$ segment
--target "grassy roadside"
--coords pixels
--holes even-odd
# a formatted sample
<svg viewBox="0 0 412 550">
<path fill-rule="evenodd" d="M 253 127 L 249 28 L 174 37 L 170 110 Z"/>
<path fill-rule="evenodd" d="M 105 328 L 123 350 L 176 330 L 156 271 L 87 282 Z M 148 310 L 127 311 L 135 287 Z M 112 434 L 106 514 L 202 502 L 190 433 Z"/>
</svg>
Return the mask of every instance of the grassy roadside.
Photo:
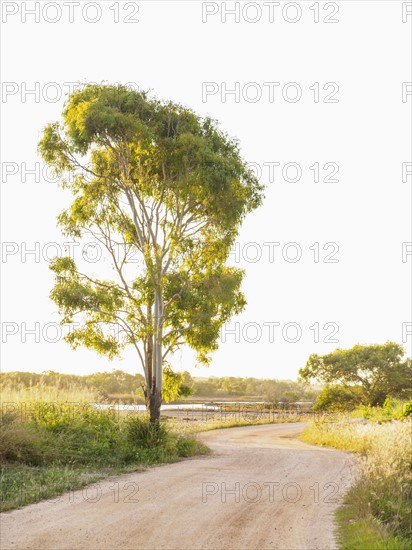
<svg viewBox="0 0 412 550">
<path fill-rule="evenodd" d="M 7 511 L 70 491 L 79 489 L 110 476 L 141 470 L 152 465 L 174 462 L 184 458 L 208 453 L 208 449 L 196 437 L 196 433 L 216 429 L 274 423 L 309 421 L 310 416 L 287 412 L 275 418 L 268 416 L 243 418 L 229 415 L 225 418 L 215 418 L 194 422 L 170 418 L 162 421 L 155 430 L 142 414 L 121 413 L 109 409 L 99 410 L 92 407 L 90 402 L 76 402 L 58 401 L 58 395 L 53 395 L 54 401 L 49 401 L 51 396 L 47 394 L 46 399 L 34 399 L 5 407 L 0 422 L 0 511 Z"/>
<path fill-rule="evenodd" d="M 359 478 L 345 496 L 343 505 L 337 512 L 336 516 L 339 547 L 343 550 L 412 550 L 412 466 L 411 443 L 412 428 L 410 420 L 362 423 L 350 421 L 342 417 L 340 422 L 332 423 L 312 423 L 301 437 L 305 442 L 359 453 Z"/>
<path fill-rule="evenodd" d="M 29 413 L 23 417 L 15 413 L 3 413 L 0 424 L 0 510 L 5 511 L 58 495 L 64 492 L 80 488 L 106 477 L 139 470 L 152 465 L 174 462 L 183 458 L 207 453 L 208 449 L 191 434 L 173 432 L 163 421 L 157 426 L 152 426 L 146 417 L 139 416 L 118 416 L 114 411 L 93 409 L 86 404 L 52 403 L 40 401 L 30 403 Z"/>
<path fill-rule="evenodd" d="M 2 512 L 18 508 L 71 491 L 82 488 L 107 477 L 138 470 L 137 466 L 132 465 L 128 468 L 112 467 L 97 469 L 85 466 L 65 465 L 54 464 L 50 465 L 37 466 L 10 464 L 5 464 L 0 468 L 1 484 L 1 505 L 0 509 Z"/>
<path fill-rule="evenodd" d="M 350 503 L 350 498 L 348 495 L 346 504 L 336 511 L 336 519 L 338 530 L 338 541 L 340 550 L 405 550 L 412 548 L 411 543 L 404 539 L 398 538 L 392 534 L 370 514 L 364 514 L 365 517 L 361 518 L 359 508 L 354 504 Z"/>
<path fill-rule="evenodd" d="M 7 511 L 78 489 L 111 476 L 142 470 L 149 466 L 174 462 L 185 458 L 209 453 L 209 449 L 196 438 L 196 433 L 216 429 L 276 423 L 307 421 L 309 417 L 290 415 L 278 419 L 230 420 L 214 420 L 195 423 L 172 419 L 161 422 L 157 429 L 153 429 L 148 420 L 140 415 L 118 415 L 112 410 L 97 411 L 88 407 L 69 410 L 66 403 L 57 404 L 38 401 L 30 403 L 28 418 L 22 420 L 12 415 L 3 415 L 0 425 L 0 511 Z"/>
</svg>

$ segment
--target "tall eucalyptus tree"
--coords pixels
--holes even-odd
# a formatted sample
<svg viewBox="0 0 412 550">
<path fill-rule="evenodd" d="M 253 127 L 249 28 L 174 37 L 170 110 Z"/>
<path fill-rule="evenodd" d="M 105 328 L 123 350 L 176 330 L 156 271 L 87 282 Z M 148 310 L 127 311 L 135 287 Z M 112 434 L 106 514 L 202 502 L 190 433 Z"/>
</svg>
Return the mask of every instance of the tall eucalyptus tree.
<svg viewBox="0 0 412 550">
<path fill-rule="evenodd" d="M 79 270 L 73 257 L 58 257 L 50 265 L 56 277 L 51 296 L 62 315 L 62 324 L 78 321 L 79 325 L 65 337 L 74 348 L 82 344 L 112 358 L 120 354 L 126 345 L 133 345 L 144 371 L 146 403 L 152 422 L 158 421 L 162 396 L 162 367 L 168 355 L 185 343 L 195 350 L 199 361 L 207 364 L 210 352 L 216 349 L 221 325 L 244 308 L 245 300 L 240 288 L 244 271 L 224 265 L 245 215 L 257 207 L 262 199 L 262 188 L 241 157 L 237 142 L 227 137 L 210 118 L 201 118 L 189 109 L 175 103 L 158 101 L 147 94 L 123 86 L 89 85 L 70 96 L 64 108 L 61 121 L 49 124 L 44 130 L 38 149 L 46 163 L 62 176 L 61 183 L 73 193 L 73 203 L 57 218 L 64 234 L 76 239 L 88 236 L 101 245 L 110 261 L 113 277 L 108 280 Z M 117 338 L 108 328 L 118 326 Z M 138 266 L 133 260 L 138 255 L 141 261 Z"/>
</svg>

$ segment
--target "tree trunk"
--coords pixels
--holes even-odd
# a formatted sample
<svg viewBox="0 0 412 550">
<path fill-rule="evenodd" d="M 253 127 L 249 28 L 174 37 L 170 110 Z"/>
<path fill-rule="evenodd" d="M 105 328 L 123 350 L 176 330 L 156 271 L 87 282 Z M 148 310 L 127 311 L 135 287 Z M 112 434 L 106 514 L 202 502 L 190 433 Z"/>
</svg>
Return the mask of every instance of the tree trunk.
<svg viewBox="0 0 412 550">
<path fill-rule="evenodd" d="M 146 400 L 146 406 L 149 412 L 150 416 L 150 423 L 154 424 L 160 421 L 160 410 L 162 399 L 161 391 L 156 388 L 154 392 L 149 395 Z"/>
<path fill-rule="evenodd" d="M 163 325 L 163 302 L 161 293 L 156 292 L 154 306 L 154 336 L 149 338 L 147 348 L 147 370 L 148 374 L 147 379 L 147 388 L 145 393 L 146 407 L 149 413 L 151 423 L 157 423 L 160 418 L 160 409 L 162 402 L 162 347 Z"/>
<path fill-rule="evenodd" d="M 150 409 L 151 422 L 158 421 L 160 416 L 160 408 L 162 401 L 162 348 L 163 326 L 163 302 L 161 293 L 156 290 L 155 297 L 155 302 L 154 306 L 155 312 L 154 318 L 155 326 L 154 344 L 153 355 L 153 369 L 154 385 L 152 393 L 153 395 L 153 404 Z"/>
</svg>

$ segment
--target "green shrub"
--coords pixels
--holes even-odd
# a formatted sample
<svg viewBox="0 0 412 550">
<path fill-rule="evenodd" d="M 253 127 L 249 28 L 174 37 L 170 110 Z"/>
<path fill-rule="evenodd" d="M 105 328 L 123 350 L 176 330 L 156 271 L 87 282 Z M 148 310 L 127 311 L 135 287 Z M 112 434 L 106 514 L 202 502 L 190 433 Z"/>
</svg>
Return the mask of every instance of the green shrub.
<svg viewBox="0 0 412 550">
<path fill-rule="evenodd" d="M 313 410 L 318 411 L 331 411 L 338 412 L 351 411 L 362 402 L 362 390 L 358 387 L 353 387 L 349 389 L 340 385 L 336 385 L 334 386 L 328 386 L 324 387 L 317 397 Z"/>
<path fill-rule="evenodd" d="M 402 419 L 403 418 L 407 418 L 408 416 L 412 416 L 412 402 L 407 402 L 409 403 L 403 403 Z"/>
<path fill-rule="evenodd" d="M 187 457 L 194 456 L 198 452 L 199 448 L 199 442 L 195 438 L 186 436 L 187 437 L 179 436 L 176 442 L 176 451 L 179 457 Z"/>
<path fill-rule="evenodd" d="M 399 420 L 405 418 L 411 414 L 412 414 L 412 403 L 406 403 L 394 398 L 386 398 L 386 399 L 382 407 L 364 406 L 357 410 L 364 418 L 372 421 L 383 422 L 394 420 Z"/>
<path fill-rule="evenodd" d="M 29 426 L 15 422 L 8 422 L 0 426 L 0 463 L 11 462 L 17 462 L 29 464 L 39 464 L 42 458 L 41 457 L 39 441 L 36 431 Z"/>
<path fill-rule="evenodd" d="M 126 420 L 126 430 L 128 441 L 133 445 L 146 449 L 152 449 L 150 448 L 165 446 L 169 441 L 169 430 L 163 422 L 159 422 L 152 424 L 147 417 L 131 416 Z"/>
</svg>

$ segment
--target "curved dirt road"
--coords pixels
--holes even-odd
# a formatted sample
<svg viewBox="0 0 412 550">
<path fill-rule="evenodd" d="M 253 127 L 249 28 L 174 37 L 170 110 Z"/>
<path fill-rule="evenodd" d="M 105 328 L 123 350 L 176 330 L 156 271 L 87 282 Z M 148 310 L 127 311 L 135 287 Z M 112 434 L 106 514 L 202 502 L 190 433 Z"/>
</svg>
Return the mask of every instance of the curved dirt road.
<svg viewBox="0 0 412 550">
<path fill-rule="evenodd" d="M 1 549 L 65 550 L 84 549 L 90 550 L 157 549 L 181 550 L 208 549 L 244 549 L 323 550 L 336 548 L 333 533 L 333 513 L 351 480 L 350 456 L 343 452 L 306 445 L 297 439 L 305 425 L 292 423 L 242 427 L 205 432 L 199 437 L 215 451 L 212 456 L 197 458 L 118 477 L 94 484 L 86 490 L 66 494 L 53 501 L 45 501 L 14 511 L 2 514 L 1 531 Z"/>
</svg>

